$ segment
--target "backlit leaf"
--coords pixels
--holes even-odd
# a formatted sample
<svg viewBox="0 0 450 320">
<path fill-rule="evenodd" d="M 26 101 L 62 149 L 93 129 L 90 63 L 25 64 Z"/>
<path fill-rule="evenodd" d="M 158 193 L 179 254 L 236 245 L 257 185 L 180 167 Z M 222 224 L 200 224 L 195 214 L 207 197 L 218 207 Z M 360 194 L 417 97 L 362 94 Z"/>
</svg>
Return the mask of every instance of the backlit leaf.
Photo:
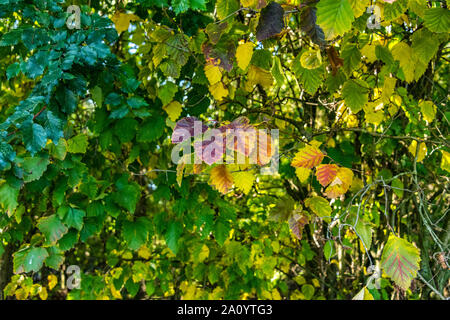
<svg viewBox="0 0 450 320">
<path fill-rule="evenodd" d="M 251 60 L 253 52 L 253 47 L 254 47 L 253 43 L 249 42 L 245 42 L 245 43 L 239 45 L 237 49 L 236 50 L 236 58 L 239 69 L 240 67 L 242 70 L 246 70 Z"/>
<path fill-rule="evenodd" d="M 324 31 L 326 39 L 331 39 L 335 37 L 343 34 L 351 29 L 352 22 L 354 21 L 354 14 L 348 0 L 321 0 L 317 5 L 317 22 Z"/>
<path fill-rule="evenodd" d="M 324 187 L 331 183 L 331 182 L 335 177 L 337 174 L 338 170 L 338 166 L 334 164 L 323 164 L 316 167 L 316 176 L 320 184 Z"/>
<path fill-rule="evenodd" d="M 227 193 L 230 188 L 232 187 L 233 183 L 233 177 L 226 167 L 226 165 L 217 165 L 211 170 L 210 177 L 210 184 L 216 188 L 217 190 L 223 194 Z"/>
<path fill-rule="evenodd" d="M 296 154 L 291 164 L 294 167 L 301 167 L 305 168 L 310 169 L 320 164 L 322 161 L 325 155 L 316 147 L 309 145 L 307 145 L 307 146 L 299 150 Z"/>
<path fill-rule="evenodd" d="M 420 251 L 408 241 L 390 234 L 388 241 L 384 247 L 381 259 L 381 264 L 384 271 L 398 286 L 405 290 L 409 288 L 412 280 L 415 278 L 419 269 L 420 255 Z"/>
</svg>

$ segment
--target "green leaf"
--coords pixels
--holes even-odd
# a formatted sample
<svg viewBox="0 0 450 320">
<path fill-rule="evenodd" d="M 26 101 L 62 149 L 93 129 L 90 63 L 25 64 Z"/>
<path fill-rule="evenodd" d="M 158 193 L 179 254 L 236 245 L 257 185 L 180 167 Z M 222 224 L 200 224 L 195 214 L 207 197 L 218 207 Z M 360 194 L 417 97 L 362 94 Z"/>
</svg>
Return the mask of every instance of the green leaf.
<svg viewBox="0 0 450 320">
<path fill-rule="evenodd" d="M 362 218 L 363 217 L 359 217 L 355 229 L 364 245 L 363 247 L 363 251 L 367 250 L 371 250 L 370 249 L 372 242 L 372 229 L 369 223 L 365 222 Z M 365 250 L 364 248 L 365 245 Z"/>
<path fill-rule="evenodd" d="M 352 113 L 358 113 L 368 101 L 368 93 L 369 91 L 367 83 L 361 80 L 357 79 L 352 79 L 347 81 L 344 85 L 342 89 L 342 95 L 345 101 L 345 105 L 349 107 Z"/>
<path fill-rule="evenodd" d="M 67 154 L 67 143 L 65 139 L 61 138 L 56 145 L 52 142 L 49 147 L 49 149 L 51 156 L 59 160 L 64 160 Z"/>
<path fill-rule="evenodd" d="M 219 245 L 222 246 L 228 237 L 231 230 L 231 228 L 229 222 L 222 219 L 218 219 L 215 224 L 213 233 L 216 240 Z"/>
<path fill-rule="evenodd" d="M 72 229 L 73 230 L 69 230 L 58 242 L 58 244 L 59 248 L 63 251 L 66 251 L 72 249 L 78 241 L 79 237 L 79 233 L 76 230 Z"/>
<path fill-rule="evenodd" d="M 324 198 L 319 196 L 314 196 L 316 197 L 312 197 L 305 200 L 305 206 L 310 208 L 310 210 L 318 216 L 322 218 L 326 221 L 329 222 L 331 221 L 331 217 L 332 209 L 328 201 Z"/>
<path fill-rule="evenodd" d="M 18 44 L 21 38 L 22 30 L 20 29 L 14 29 L 9 32 L 3 35 L 0 41 L 0 47 L 3 46 L 10 46 Z"/>
<path fill-rule="evenodd" d="M 22 167 L 24 171 L 24 182 L 29 182 L 40 179 L 45 171 L 47 170 L 47 167 L 49 163 L 48 155 L 41 155 L 43 156 L 30 157 L 24 158 L 24 160 L 22 164 Z"/>
<path fill-rule="evenodd" d="M 425 10 L 424 23 L 425 25 L 430 31 L 440 33 L 446 33 L 450 32 L 450 10 L 445 8 L 431 8 Z"/>
<path fill-rule="evenodd" d="M 390 21 L 394 20 L 398 18 L 405 12 L 407 8 L 407 4 L 408 0 L 396 0 L 396 1 L 390 4 L 391 3 L 385 3 L 384 6 L 384 18 L 386 21 Z"/>
<path fill-rule="evenodd" d="M 127 103 L 130 107 L 134 109 L 138 109 L 142 107 L 149 106 L 149 105 L 145 100 L 145 99 L 141 97 L 136 96 L 127 99 Z"/>
<path fill-rule="evenodd" d="M 439 48 L 440 43 L 436 36 L 425 28 L 422 28 L 416 31 L 415 31 L 411 38 L 412 40 L 412 44 L 411 49 L 412 47 L 414 53 L 419 59 L 423 64 L 427 65 L 437 52 Z"/>
<path fill-rule="evenodd" d="M 394 235 L 390 235 L 388 241 L 384 247 L 381 259 L 381 264 L 384 271 L 398 286 L 405 290 L 409 288 L 411 282 L 416 276 L 419 269 L 420 255 L 420 250 L 407 241 Z"/>
<path fill-rule="evenodd" d="M 88 146 L 88 139 L 87 135 L 83 134 L 78 134 L 78 135 L 72 138 L 67 141 L 67 151 L 70 153 L 79 153 L 83 154 L 87 152 L 86 151 Z"/>
<path fill-rule="evenodd" d="M 0 170 L 2 170 L 9 166 L 11 162 L 15 160 L 16 154 L 14 150 L 11 145 L 2 141 L 0 141 Z"/>
<path fill-rule="evenodd" d="M 315 290 L 315 289 L 312 285 L 308 284 L 303 284 L 301 290 L 306 300 L 310 300 L 314 296 Z"/>
<path fill-rule="evenodd" d="M 168 224 L 168 228 L 165 234 L 165 238 L 167 245 L 174 254 L 177 254 L 179 247 L 178 241 L 183 232 L 183 225 L 178 221 L 170 221 Z"/>
<path fill-rule="evenodd" d="M 329 261 L 330 261 L 331 257 L 336 253 L 334 247 L 334 241 L 330 240 L 326 242 L 324 246 L 324 255 L 326 260 Z"/>
<path fill-rule="evenodd" d="M 83 226 L 83 219 L 86 215 L 85 211 L 75 208 L 69 207 L 66 214 L 65 215 L 63 221 L 67 226 L 75 228 L 78 230 L 81 230 Z"/>
<path fill-rule="evenodd" d="M 281 64 L 279 57 L 275 56 L 273 60 L 273 64 L 271 70 L 271 72 L 275 80 L 276 80 L 277 86 L 281 87 L 285 82 L 286 80 Z"/>
<path fill-rule="evenodd" d="M 127 243 L 128 247 L 133 250 L 137 250 L 144 244 L 145 244 L 148 238 L 151 225 L 150 221 L 144 217 L 140 217 L 133 221 L 124 221 L 122 231 L 124 238 Z"/>
<path fill-rule="evenodd" d="M 346 32 L 350 30 L 354 19 L 354 14 L 348 0 L 321 0 L 317 5 L 317 23 L 323 30 L 327 39 L 329 40 L 337 36 L 342 36 Z"/>
<path fill-rule="evenodd" d="M 199 10 L 203 11 L 206 10 L 206 0 L 190 0 L 190 8 L 193 10 Z"/>
<path fill-rule="evenodd" d="M 102 90 L 99 86 L 95 86 L 91 91 L 91 95 L 93 100 L 99 109 L 100 108 L 101 108 L 103 104 L 103 97 Z"/>
<path fill-rule="evenodd" d="M 293 70 L 302 85 L 307 93 L 313 96 L 320 86 L 322 82 L 323 78 L 323 66 L 316 69 L 307 69 L 302 67 L 300 59 L 302 58 L 300 53 L 294 61 L 293 66 Z"/>
<path fill-rule="evenodd" d="M 164 118 L 160 116 L 158 117 L 155 116 L 146 120 L 142 125 L 141 123 L 140 129 L 137 134 L 137 141 L 140 142 L 151 142 L 156 140 L 161 137 L 164 131 L 165 126 L 165 122 Z"/>
<path fill-rule="evenodd" d="M 7 70 L 6 71 L 7 78 L 8 80 L 18 75 L 21 69 L 20 68 L 20 64 L 16 62 L 8 66 Z"/>
<path fill-rule="evenodd" d="M 404 197 L 403 196 L 404 190 L 403 192 L 404 186 L 402 182 L 399 178 L 394 178 L 396 179 L 392 180 L 391 186 L 393 190 L 394 193 L 400 198 Z"/>
<path fill-rule="evenodd" d="M 47 248 L 47 253 L 48 251 L 49 255 L 44 261 L 45 265 L 53 269 L 58 270 L 64 261 L 65 258 L 63 252 L 57 247 L 54 246 L 52 247 Z"/>
<path fill-rule="evenodd" d="M 36 272 L 40 270 L 42 266 L 44 261 L 48 256 L 48 252 L 44 248 L 31 247 L 23 249 L 13 254 L 13 267 L 14 273 L 27 273 L 31 271 Z"/>
<path fill-rule="evenodd" d="M 46 244 L 52 244 L 61 239 L 63 235 L 67 233 L 68 229 L 61 221 L 57 215 L 53 214 L 53 215 L 39 219 L 37 226 L 40 231 L 45 235 L 46 240 Z"/>
<path fill-rule="evenodd" d="M 181 13 L 186 12 L 189 8 L 189 0 L 172 0 L 172 6 L 174 10 L 177 15 Z"/>
<path fill-rule="evenodd" d="M 361 53 L 356 44 L 352 43 L 347 43 L 342 50 L 341 56 L 344 61 L 344 70 L 349 74 L 358 67 L 361 61 Z"/>
<path fill-rule="evenodd" d="M 237 11 L 240 7 L 239 1 L 235 0 L 217 0 L 216 5 L 216 12 L 219 19 L 222 20 L 229 16 L 231 14 Z"/>
<path fill-rule="evenodd" d="M 11 186 L 6 182 L 0 186 L 0 207 L 8 213 L 8 216 L 11 216 L 18 205 L 18 197 L 20 189 L 19 188 L 15 188 Z"/>
<path fill-rule="evenodd" d="M 47 139 L 47 135 L 45 131 L 41 125 L 35 123 L 31 120 L 27 120 L 22 124 L 20 128 L 22 133 L 22 138 L 26 148 L 32 155 L 36 154 L 39 151 L 46 145 Z"/>
<path fill-rule="evenodd" d="M 139 185 L 135 182 L 128 183 L 126 175 L 124 175 L 116 182 L 117 190 L 114 194 L 114 199 L 116 203 L 125 209 L 132 213 L 134 213 L 137 203 L 139 200 L 141 191 Z"/>
<path fill-rule="evenodd" d="M 173 100 L 174 97 L 176 92 L 178 91 L 178 86 L 174 83 L 169 81 L 165 83 L 165 84 L 158 88 L 157 93 L 158 97 L 162 102 L 163 106 L 169 103 Z"/>
</svg>

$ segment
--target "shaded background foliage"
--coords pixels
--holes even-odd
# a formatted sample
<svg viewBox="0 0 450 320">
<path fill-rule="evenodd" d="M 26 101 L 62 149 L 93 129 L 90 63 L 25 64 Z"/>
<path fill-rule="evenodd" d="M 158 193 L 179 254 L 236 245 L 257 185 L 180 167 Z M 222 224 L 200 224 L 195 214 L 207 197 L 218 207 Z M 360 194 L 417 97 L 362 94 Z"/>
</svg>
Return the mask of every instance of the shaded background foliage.
<svg viewBox="0 0 450 320">
<path fill-rule="evenodd" d="M 364 296 L 380 299 L 427 299 L 448 297 L 449 196 L 448 87 L 448 36 L 450 20 L 446 1 L 399 0 L 392 3 L 376 2 L 382 9 L 381 28 L 367 29 L 369 1 L 350 0 L 292 1 L 237 0 L 109 1 L 34 1 L 0 0 L 0 170 L 0 288 L 3 299 L 349 299 L 364 289 L 371 274 L 367 267 L 381 264 L 383 251 L 390 235 L 395 234 L 420 249 L 420 272 L 409 286 L 398 286 L 386 273 Z M 246 116 L 255 126 L 280 129 L 280 174 L 266 177 L 253 168 L 247 182 L 234 178 L 235 187 L 224 195 L 214 188 L 213 166 L 204 166 L 199 175 L 186 170 L 182 179 L 170 157 L 173 146 L 170 137 L 177 120 L 194 115 L 211 125 Z M 322 203 L 323 189 L 315 175 L 290 165 L 297 151 L 314 142 L 326 156 L 324 162 L 352 169 L 353 181 L 346 194 Z M 81 7 L 81 29 L 68 29 L 66 8 L 73 3 Z M 81 288 L 68 290 L 66 269 L 70 264 L 81 267 Z M 291 222 L 296 214 L 308 218 L 299 225 Z M 213 79 L 207 71 L 208 64 L 220 73 Z"/>
</svg>

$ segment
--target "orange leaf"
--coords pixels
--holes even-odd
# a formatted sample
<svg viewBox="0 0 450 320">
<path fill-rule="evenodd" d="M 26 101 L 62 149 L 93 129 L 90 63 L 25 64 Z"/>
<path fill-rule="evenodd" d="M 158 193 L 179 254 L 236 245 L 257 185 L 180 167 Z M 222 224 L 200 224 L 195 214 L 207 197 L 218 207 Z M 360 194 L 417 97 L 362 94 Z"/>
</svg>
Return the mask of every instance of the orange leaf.
<svg viewBox="0 0 450 320">
<path fill-rule="evenodd" d="M 336 198 L 346 193 L 348 190 L 352 182 L 353 178 L 353 173 L 350 169 L 342 167 L 340 168 L 339 168 L 337 173 L 336 176 L 328 187 L 325 191 L 325 195 L 329 198 Z"/>
<path fill-rule="evenodd" d="M 233 183 L 233 178 L 232 176 L 225 165 L 218 165 L 211 170 L 210 179 L 210 184 L 216 188 L 217 190 L 223 194 L 227 193 L 228 190 L 232 187 Z"/>
<path fill-rule="evenodd" d="M 317 147 L 309 145 L 305 147 L 299 150 L 299 151 L 295 156 L 291 164 L 294 167 L 299 167 L 308 168 L 310 169 L 320 164 L 324 158 L 324 154 Z"/>
<path fill-rule="evenodd" d="M 325 187 L 332 182 L 332 181 L 335 177 L 338 171 L 338 166 L 334 164 L 325 164 L 317 166 L 316 171 L 316 176 L 320 184 L 324 187 Z"/>
</svg>

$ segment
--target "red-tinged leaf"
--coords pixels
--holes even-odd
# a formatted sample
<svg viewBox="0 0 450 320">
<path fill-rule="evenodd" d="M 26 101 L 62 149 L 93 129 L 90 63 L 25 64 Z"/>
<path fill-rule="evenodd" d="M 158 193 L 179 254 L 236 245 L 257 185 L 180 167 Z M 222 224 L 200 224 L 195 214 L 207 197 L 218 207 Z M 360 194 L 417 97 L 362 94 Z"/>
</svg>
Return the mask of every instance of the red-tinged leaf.
<svg viewBox="0 0 450 320">
<path fill-rule="evenodd" d="M 289 220 L 289 225 L 291 230 L 298 240 L 302 240 L 302 233 L 305 226 L 305 225 L 309 223 L 309 218 L 305 215 L 300 215 L 296 213 L 292 215 L 292 216 Z"/>
<path fill-rule="evenodd" d="M 313 42 L 323 48 L 326 44 L 325 37 L 324 33 L 322 29 L 316 22 L 317 18 L 316 13 L 317 9 L 314 7 L 307 7 L 301 11 L 300 24 L 301 30 L 307 34 L 311 40 Z"/>
<path fill-rule="evenodd" d="M 225 165 L 218 165 L 211 170 L 210 177 L 210 184 L 216 188 L 217 190 L 223 194 L 227 193 L 230 188 L 232 187 L 233 183 L 233 178 L 231 174 Z"/>
<path fill-rule="evenodd" d="M 262 41 L 278 34 L 281 33 L 284 27 L 284 11 L 281 5 L 276 2 L 271 2 L 270 4 L 261 10 L 261 13 L 256 31 L 256 36 L 258 41 Z"/>
<path fill-rule="evenodd" d="M 234 42 L 229 42 L 224 46 L 219 47 L 215 47 L 209 43 L 205 42 L 202 47 L 203 52 L 206 60 L 212 59 L 214 62 L 219 63 L 220 67 L 228 71 L 231 71 L 233 67 L 233 59 L 235 56 L 235 52 L 236 50 Z"/>
<path fill-rule="evenodd" d="M 316 171 L 316 176 L 320 184 L 324 187 L 325 187 L 332 182 L 332 181 L 335 177 L 338 171 L 338 166 L 334 164 L 325 164 L 317 166 Z"/>
<path fill-rule="evenodd" d="M 310 169 L 318 165 L 323 161 L 324 155 L 318 148 L 314 146 L 309 145 L 305 147 L 299 150 L 299 151 L 295 156 L 291 164 L 294 167 L 301 167 Z"/>
<path fill-rule="evenodd" d="M 177 122 L 172 135 L 172 143 L 176 144 L 193 137 L 198 136 L 204 133 L 208 128 L 208 127 L 195 117 L 188 117 L 181 119 Z"/>
<path fill-rule="evenodd" d="M 420 257 L 420 250 L 407 241 L 398 237 L 391 235 L 383 250 L 381 261 L 382 268 L 389 277 L 399 286 L 404 290 L 408 289 L 412 281 L 416 276 L 419 269 Z"/>
<path fill-rule="evenodd" d="M 353 179 L 353 172 L 348 168 L 340 167 L 335 177 L 325 191 L 325 194 L 328 198 L 333 199 L 341 196 L 345 194 L 349 189 Z"/>
</svg>

